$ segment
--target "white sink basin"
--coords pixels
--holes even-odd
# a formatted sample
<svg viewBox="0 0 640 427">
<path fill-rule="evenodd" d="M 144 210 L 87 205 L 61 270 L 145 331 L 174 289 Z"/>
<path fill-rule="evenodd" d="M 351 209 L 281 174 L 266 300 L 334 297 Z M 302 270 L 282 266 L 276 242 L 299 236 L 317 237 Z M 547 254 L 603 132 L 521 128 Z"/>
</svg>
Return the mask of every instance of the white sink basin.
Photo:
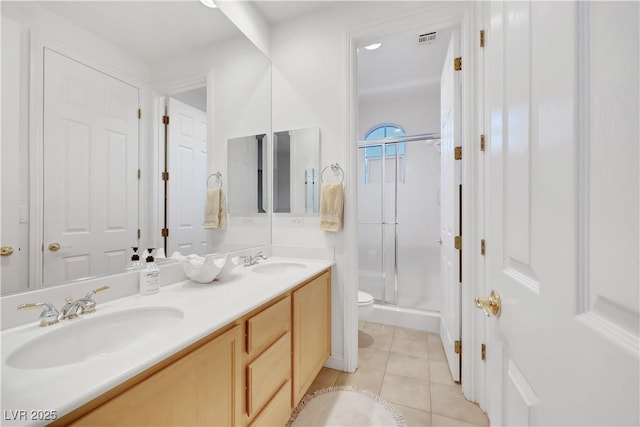
<svg viewBox="0 0 640 427">
<path fill-rule="evenodd" d="M 277 262 L 274 263 L 259 265 L 253 269 L 254 273 L 275 275 L 278 274 L 287 273 L 291 271 L 307 268 L 305 264 L 293 262 Z"/>
<path fill-rule="evenodd" d="M 62 366 L 77 363 L 90 358 L 109 355 L 135 342 L 142 337 L 158 333 L 170 325 L 182 320 L 184 313 L 179 309 L 168 307 L 145 307 L 105 314 L 88 315 L 79 319 L 69 320 L 50 327 L 52 329 L 45 334 L 28 342 L 17 349 L 7 358 L 7 365 L 21 369 L 38 369 Z"/>
</svg>

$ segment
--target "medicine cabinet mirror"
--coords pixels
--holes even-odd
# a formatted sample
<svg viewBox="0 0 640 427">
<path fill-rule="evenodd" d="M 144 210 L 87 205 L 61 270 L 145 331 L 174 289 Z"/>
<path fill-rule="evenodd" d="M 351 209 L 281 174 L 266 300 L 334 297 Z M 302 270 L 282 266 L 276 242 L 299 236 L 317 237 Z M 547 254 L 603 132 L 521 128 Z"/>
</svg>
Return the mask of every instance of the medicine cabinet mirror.
<svg viewBox="0 0 640 427">
<path fill-rule="evenodd" d="M 274 132 L 273 169 L 273 214 L 289 213 L 295 215 L 313 215 L 319 213 L 320 180 L 320 129 L 315 127 Z"/>
</svg>

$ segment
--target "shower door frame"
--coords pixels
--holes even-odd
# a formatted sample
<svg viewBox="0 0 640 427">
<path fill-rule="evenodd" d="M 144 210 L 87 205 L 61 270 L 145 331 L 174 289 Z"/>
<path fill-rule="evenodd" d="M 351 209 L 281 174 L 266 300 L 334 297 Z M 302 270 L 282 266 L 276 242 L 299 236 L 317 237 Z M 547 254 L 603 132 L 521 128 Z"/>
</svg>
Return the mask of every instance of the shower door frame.
<svg viewBox="0 0 640 427">
<path fill-rule="evenodd" d="M 399 161 L 400 158 L 397 144 L 410 142 L 431 141 L 440 140 L 440 133 L 427 133 L 395 138 L 388 138 L 373 140 L 362 140 L 357 142 L 357 150 L 369 147 L 382 147 L 381 156 L 381 191 L 380 195 L 381 203 L 381 219 L 380 223 L 381 227 L 381 267 L 383 276 L 382 288 L 382 300 L 374 299 L 376 303 L 398 306 L 398 199 Z M 393 253 L 394 259 L 393 276 L 393 299 L 387 298 L 387 293 L 386 272 L 385 268 L 387 255 L 385 243 L 385 225 L 391 225 L 391 223 L 387 222 L 385 213 L 386 161 L 387 157 L 386 150 L 387 145 L 395 145 L 395 167 L 393 215 L 394 221 L 394 248 Z M 356 169 L 356 174 L 359 175 L 362 171 Z"/>
</svg>

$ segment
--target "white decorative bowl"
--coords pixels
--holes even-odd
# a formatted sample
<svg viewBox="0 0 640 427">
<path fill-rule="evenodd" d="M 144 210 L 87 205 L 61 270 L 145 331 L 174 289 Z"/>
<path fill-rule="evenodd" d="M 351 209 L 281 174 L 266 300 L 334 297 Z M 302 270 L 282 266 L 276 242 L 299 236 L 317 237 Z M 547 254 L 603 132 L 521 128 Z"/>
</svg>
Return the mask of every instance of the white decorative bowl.
<svg viewBox="0 0 640 427">
<path fill-rule="evenodd" d="M 172 256 L 180 262 L 183 267 L 185 273 L 190 279 L 200 283 L 211 283 L 223 270 L 227 263 L 228 254 L 210 254 L 203 257 L 195 255 L 183 256 L 178 252 L 174 252 Z"/>
</svg>

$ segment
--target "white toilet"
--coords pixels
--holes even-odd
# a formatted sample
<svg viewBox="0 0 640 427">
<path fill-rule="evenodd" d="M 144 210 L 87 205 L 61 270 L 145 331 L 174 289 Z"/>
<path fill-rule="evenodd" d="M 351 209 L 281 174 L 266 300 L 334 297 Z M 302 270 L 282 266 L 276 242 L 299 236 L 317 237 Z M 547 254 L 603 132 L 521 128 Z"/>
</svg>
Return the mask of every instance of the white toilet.
<svg viewBox="0 0 640 427">
<path fill-rule="evenodd" d="M 358 300 L 359 314 L 359 318 L 362 319 L 371 314 L 373 310 L 374 306 L 374 300 L 373 296 L 365 292 L 358 291 Z"/>
</svg>

